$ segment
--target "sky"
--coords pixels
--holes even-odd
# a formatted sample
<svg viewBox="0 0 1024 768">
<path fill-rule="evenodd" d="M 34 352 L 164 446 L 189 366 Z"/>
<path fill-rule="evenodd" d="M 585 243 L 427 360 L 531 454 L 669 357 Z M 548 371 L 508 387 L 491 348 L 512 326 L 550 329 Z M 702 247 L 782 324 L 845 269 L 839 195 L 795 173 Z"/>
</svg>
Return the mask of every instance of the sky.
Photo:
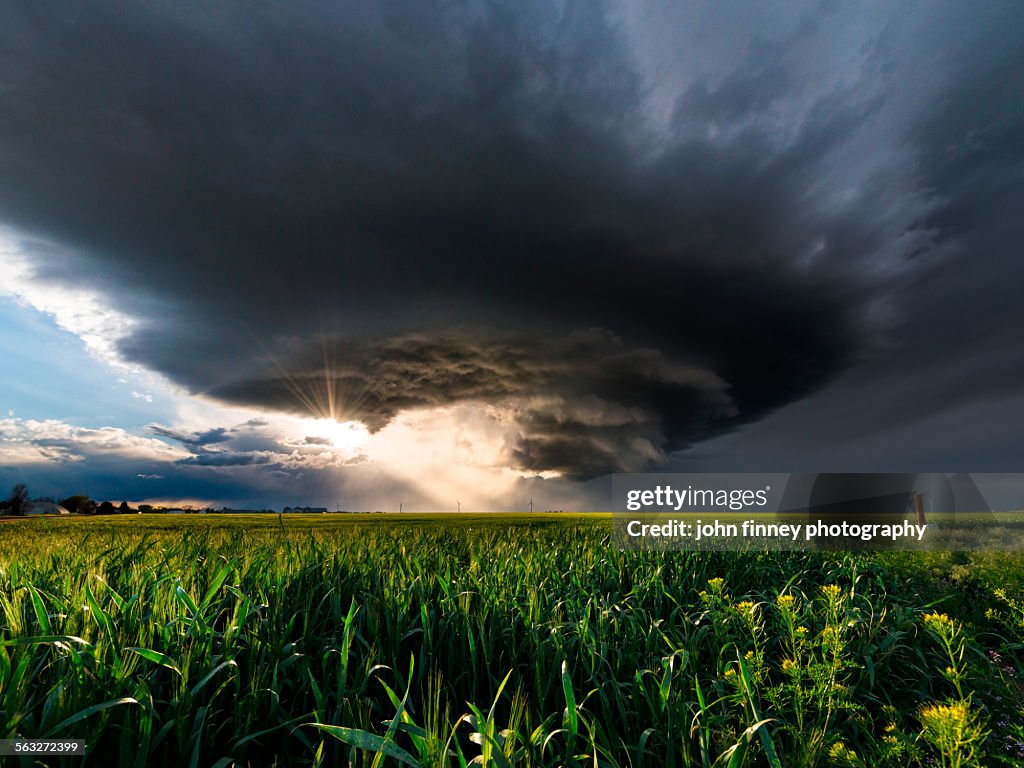
<svg viewBox="0 0 1024 768">
<path fill-rule="evenodd" d="M 602 508 L 614 472 L 1014 472 L 1024 456 L 1024 266 L 1019 245 L 1024 224 L 1024 6 L 1013 2 L 794 3 L 478 2 L 97 2 L 75 5 L 17 1 L 0 6 L 0 487 L 26 482 L 35 495 L 264 508 L 525 510 Z"/>
</svg>

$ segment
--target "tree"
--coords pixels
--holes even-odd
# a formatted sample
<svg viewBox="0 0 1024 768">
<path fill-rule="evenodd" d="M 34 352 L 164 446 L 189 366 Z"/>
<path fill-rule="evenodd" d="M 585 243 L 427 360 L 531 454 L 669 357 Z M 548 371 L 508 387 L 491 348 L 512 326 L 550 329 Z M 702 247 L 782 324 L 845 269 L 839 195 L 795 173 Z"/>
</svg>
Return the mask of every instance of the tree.
<svg viewBox="0 0 1024 768">
<path fill-rule="evenodd" d="M 103 501 L 99 506 L 97 513 L 102 515 L 113 514 L 115 513 L 115 508 L 110 501 Z"/>
<path fill-rule="evenodd" d="M 8 507 L 11 515 L 25 515 L 31 508 L 31 502 L 27 486 L 22 483 L 18 483 L 13 487 L 8 499 Z"/>
<path fill-rule="evenodd" d="M 154 510 L 154 506 L 147 504 L 140 504 L 138 508 L 140 513 L 152 513 Z"/>
<path fill-rule="evenodd" d="M 89 496 L 82 494 L 68 496 L 60 502 L 60 505 L 66 508 L 70 512 L 74 514 L 93 514 L 96 510 L 96 504 Z"/>
<path fill-rule="evenodd" d="M 128 514 L 132 511 L 126 501 L 122 501 L 118 508 L 118 513 L 123 514 Z"/>
</svg>

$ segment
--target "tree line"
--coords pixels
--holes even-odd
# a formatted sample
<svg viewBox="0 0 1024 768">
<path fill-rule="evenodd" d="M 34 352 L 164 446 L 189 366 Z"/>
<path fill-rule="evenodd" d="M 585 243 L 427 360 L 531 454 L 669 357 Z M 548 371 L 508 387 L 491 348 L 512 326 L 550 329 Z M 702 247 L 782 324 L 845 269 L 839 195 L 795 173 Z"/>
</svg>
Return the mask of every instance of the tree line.
<svg viewBox="0 0 1024 768">
<path fill-rule="evenodd" d="M 119 514 L 124 514 L 153 511 L 153 506 L 146 504 L 142 504 L 135 508 L 130 507 L 126 501 L 122 501 L 117 506 L 111 501 L 97 502 L 89 496 L 84 494 L 75 494 L 59 501 L 47 498 L 39 500 L 58 504 L 74 514 L 100 515 Z M 0 501 L 0 515 L 22 516 L 31 512 L 34 503 L 30 495 L 27 485 L 22 482 L 15 485 L 6 499 Z"/>
</svg>

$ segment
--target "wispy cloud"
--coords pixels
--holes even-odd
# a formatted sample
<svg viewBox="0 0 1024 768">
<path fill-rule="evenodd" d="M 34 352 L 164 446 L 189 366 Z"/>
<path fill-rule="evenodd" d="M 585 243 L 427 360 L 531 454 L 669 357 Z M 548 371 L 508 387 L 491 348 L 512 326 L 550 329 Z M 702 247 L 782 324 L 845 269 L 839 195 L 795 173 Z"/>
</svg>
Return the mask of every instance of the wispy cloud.
<svg viewBox="0 0 1024 768">
<path fill-rule="evenodd" d="M 0 462 L 11 466 L 29 463 L 84 461 L 89 458 L 102 457 L 109 460 L 141 461 L 145 460 L 161 462 L 178 460 L 187 456 L 186 452 L 155 439 L 136 436 L 123 429 L 111 427 L 91 428 L 75 426 L 56 420 L 37 420 L 10 417 L 0 420 Z"/>
</svg>

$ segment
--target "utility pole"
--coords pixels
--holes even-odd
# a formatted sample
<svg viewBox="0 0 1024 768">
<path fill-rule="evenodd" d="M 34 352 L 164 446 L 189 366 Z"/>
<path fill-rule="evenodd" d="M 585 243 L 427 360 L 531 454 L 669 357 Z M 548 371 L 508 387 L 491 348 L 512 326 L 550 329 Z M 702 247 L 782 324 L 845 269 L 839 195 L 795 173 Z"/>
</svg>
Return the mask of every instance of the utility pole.
<svg viewBox="0 0 1024 768">
<path fill-rule="evenodd" d="M 533 498 L 531 495 L 530 502 L 530 512 L 533 513 L 534 509 L 534 505 Z"/>
</svg>

